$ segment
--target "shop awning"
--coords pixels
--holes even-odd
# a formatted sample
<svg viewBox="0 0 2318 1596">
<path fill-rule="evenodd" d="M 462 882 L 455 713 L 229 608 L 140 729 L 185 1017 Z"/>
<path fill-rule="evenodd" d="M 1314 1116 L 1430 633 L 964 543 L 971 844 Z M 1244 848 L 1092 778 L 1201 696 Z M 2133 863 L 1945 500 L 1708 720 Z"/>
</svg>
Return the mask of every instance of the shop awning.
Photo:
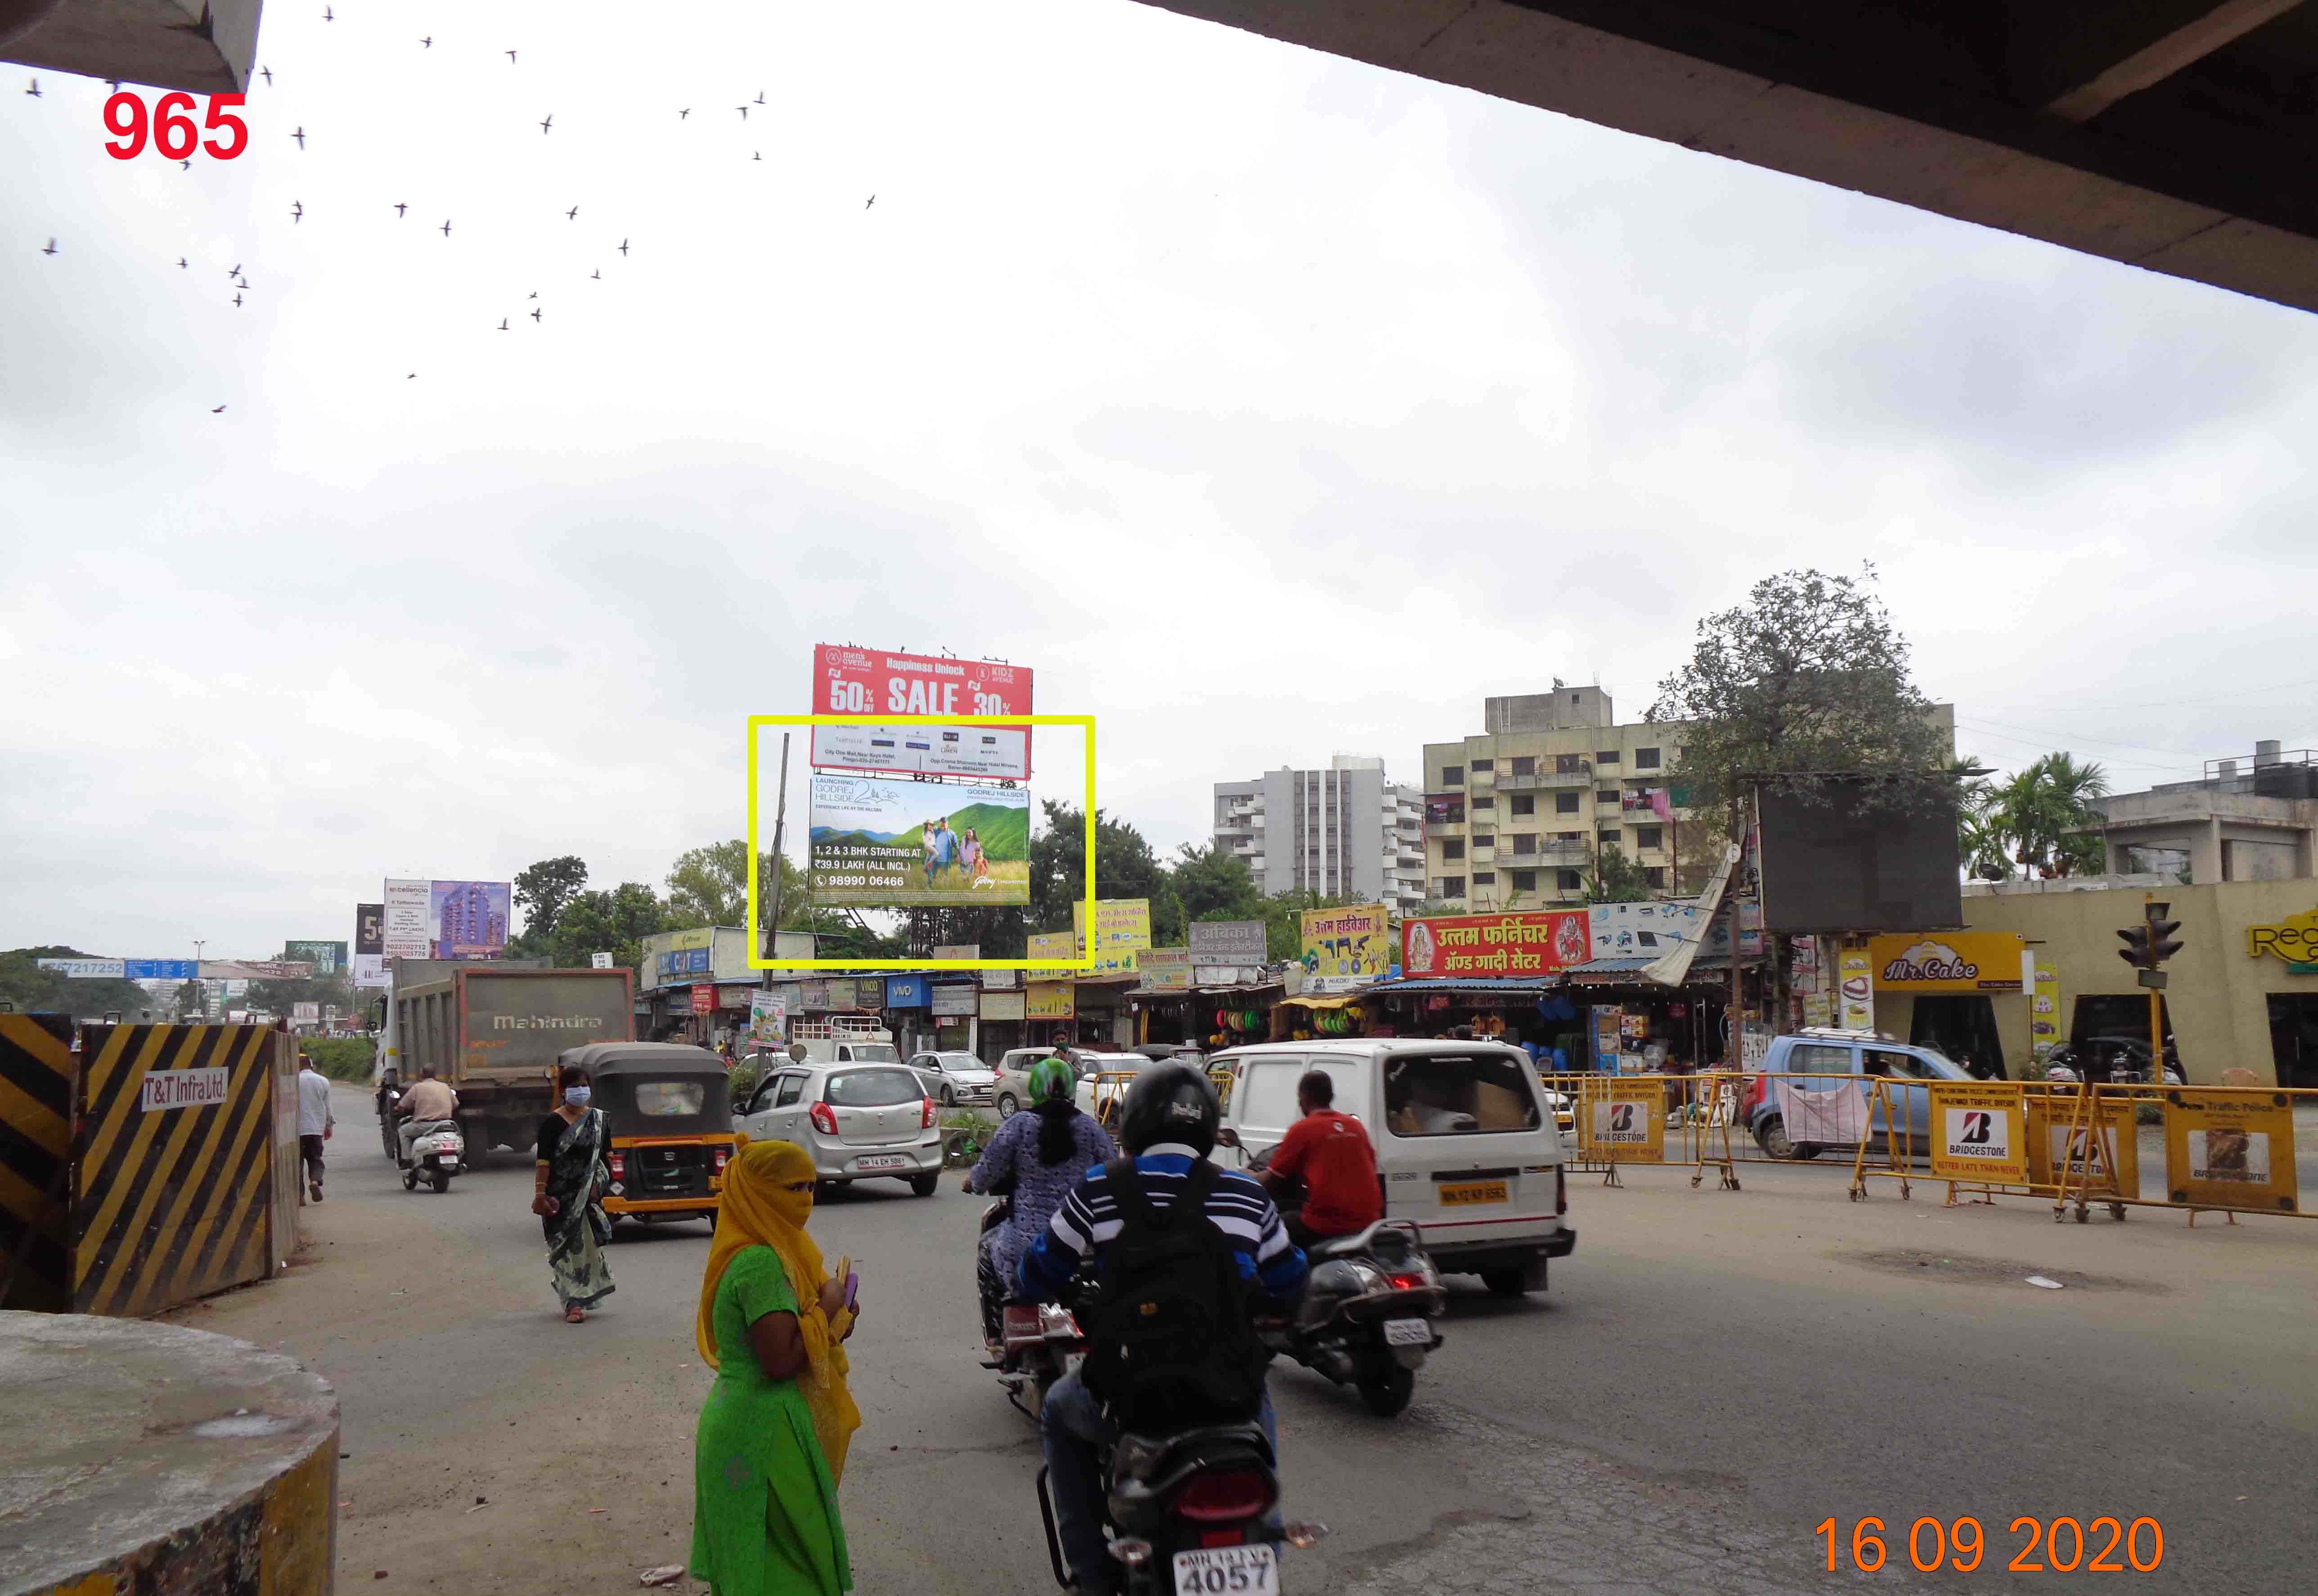
<svg viewBox="0 0 2318 1596">
<path fill-rule="evenodd" d="M 1559 975 L 1534 977 L 1415 978 L 1383 982 L 1369 988 L 1359 996 L 1427 993 L 1454 994 L 1459 993 L 1549 993 L 1562 984 L 1562 978 Z"/>
<path fill-rule="evenodd" d="M 1603 957 L 1572 967 L 1563 973 L 1570 980 L 1583 983 L 1615 983 L 1631 979 L 1633 984 L 1667 984 L 1650 973 L 1652 965 L 1658 964 L 1663 955 Z M 1726 955 L 1696 955 L 1688 962 L 1687 974 L 1694 976 L 1707 971 L 1727 971 L 1730 962 Z"/>
<path fill-rule="evenodd" d="M 1299 996 L 1284 998 L 1276 1007 L 1303 1007 L 1308 1009 L 1322 1010 L 1343 1009 L 1360 1001 L 1368 995 L 1368 991 L 1358 993 L 1331 996 L 1309 997 Z"/>
</svg>

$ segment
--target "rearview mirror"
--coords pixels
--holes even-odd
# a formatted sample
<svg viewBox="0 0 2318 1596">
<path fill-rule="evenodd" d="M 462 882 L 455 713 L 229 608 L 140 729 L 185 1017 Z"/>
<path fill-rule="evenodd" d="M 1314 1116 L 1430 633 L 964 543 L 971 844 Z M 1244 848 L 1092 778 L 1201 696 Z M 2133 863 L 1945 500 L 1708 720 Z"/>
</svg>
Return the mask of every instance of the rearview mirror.
<svg viewBox="0 0 2318 1596">
<path fill-rule="evenodd" d="M 1235 1130 L 1226 1126 L 1219 1127 L 1216 1134 L 1216 1141 L 1218 1145 L 1236 1149 L 1242 1144 Z"/>
</svg>

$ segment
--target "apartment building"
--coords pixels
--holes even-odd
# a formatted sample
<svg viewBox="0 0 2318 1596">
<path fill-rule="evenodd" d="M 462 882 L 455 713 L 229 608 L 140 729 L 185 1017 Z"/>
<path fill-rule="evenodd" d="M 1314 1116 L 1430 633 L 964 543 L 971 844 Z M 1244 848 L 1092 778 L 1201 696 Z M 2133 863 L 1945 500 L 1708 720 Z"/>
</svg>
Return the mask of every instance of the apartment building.
<svg viewBox="0 0 2318 1596">
<path fill-rule="evenodd" d="M 2192 884 L 2307 878 L 2318 874 L 2318 752 L 2284 749 L 2277 740 L 2258 742 L 2252 756 L 2206 760 L 2200 781 L 2160 785 L 2144 792 L 2110 795 L 2097 802 L 2110 874 L 2155 872 L 2170 880 Z"/>
<path fill-rule="evenodd" d="M 1252 781 L 1214 784 L 1214 841 L 1247 862 L 1259 890 L 1271 896 L 1301 887 L 1324 895 L 1384 903 L 1399 912 L 1417 908 L 1427 895 L 1422 793 L 1388 782 L 1382 758 L 1338 754 L 1325 769 L 1278 769 Z"/>
<path fill-rule="evenodd" d="M 1557 687 L 1549 693 L 1487 698 L 1482 732 L 1451 742 L 1424 745 L 1424 878 L 1428 896 L 1474 912 L 1583 901 L 1604 846 L 1614 845 L 1642 868 L 1650 888 L 1671 895 L 1694 890 L 1719 856 L 1719 834 L 1711 820 L 1693 825 L 1690 811 L 1675 804 L 1667 779 L 1683 749 L 1684 722 L 1617 724 L 1611 698 L 1597 686 Z"/>
</svg>

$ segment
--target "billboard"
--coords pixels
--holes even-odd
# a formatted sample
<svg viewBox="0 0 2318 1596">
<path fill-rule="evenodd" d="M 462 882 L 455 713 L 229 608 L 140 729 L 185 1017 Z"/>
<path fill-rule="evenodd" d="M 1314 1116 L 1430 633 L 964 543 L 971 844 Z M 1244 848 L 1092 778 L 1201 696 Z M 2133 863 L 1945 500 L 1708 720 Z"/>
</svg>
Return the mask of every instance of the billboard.
<svg viewBox="0 0 2318 1596">
<path fill-rule="evenodd" d="M 1032 672 L 1027 668 L 998 662 L 923 656 L 823 643 L 815 648 L 810 713 L 840 715 L 1027 715 L 1032 712 Z M 894 728 L 894 747 L 876 747 L 885 729 L 814 727 L 811 761 L 813 765 L 1029 779 L 1029 727 L 969 728 Z M 1020 767 L 940 770 L 944 761 L 991 765 L 1019 753 Z M 956 731 L 962 735 L 957 745 L 919 736 L 929 731 Z M 1003 732 L 1011 736 L 985 745 L 980 738 Z M 922 750 L 908 747 L 913 740 L 930 743 Z M 933 765 L 913 765 L 909 760 L 931 758 Z"/>
<path fill-rule="evenodd" d="M 1029 736 L 1027 729 L 1004 726 L 815 726 L 812 728 L 811 762 L 815 767 L 908 773 L 990 780 L 1027 780 L 1029 776 Z"/>
<path fill-rule="evenodd" d="M 434 959 L 476 960 L 497 958 L 503 953 L 508 937 L 511 906 L 511 883 L 504 882 L 436 881 L 429 883 L 427 922 Z"/>
<path fill-rule="evenodd" d="M 1831 777 L 1805 787 L 1763 785 L 1758 791 L 1761 929 L 1775 933 L 1812 934 L 1894 931 L 1956 927 L 1963 923 L 1957 819 L 1954 801 L 1900 802 L 1898 794 L 1883 795 L 1864 777 Z"/>
<path fill-rule="evenodd" d="M 1068 982 L 1032 982 L 1026 987 L 1024 997 L 1024 1018 L 1030 1019 L 1068 1019 L 1074 1018 L 1074 987 Z"/>
<path fill-rule="evenodd" d="M 1029 901 L 1029 789 L 817 774 L 811 778 L 810 881 L 816 901 L 823 905 L 892 906 L 1026 904 Z"/>
<path fill-rule="evenodd" d="M 428 958 L 432 941 L 428 918 L 431 882 L 421 880 L 389 878 L 383 883 L 382 955 L 387 958 Z"/>
<path fill-rule="evenodd" d="M 283 957 L 286 961 L 309 963 L 317 977 L 331 977 L 345 973 L 347 969 L 347 945 L 345 941 L 291 940 L 283 944 Z"/>
<path fill-rule="evenodd" d="M 1585 964 L 1592 957 L 1594 939 L 1587 911 L 1584 909 L 1412 919 L 1403 924 L 1403 973 L 1409 978 L 1474 976 L 1505 977 L 1548 973 Z"/>
<path fill-rule="evenodd" d="M 1307 974 L 1305 991 L 1324 991 L 1361 984 L 1387 974 L 1393 957 L 1387 910 L 1381 903 L 1301 912 L 1301 963 Z"/>
<path fill-rule="evenodd" d="M 1074 939 L 1083 952 L 1074 956 L 1092 956 L 1094 962 L 1091 974 L 1136 971 L 1137 953 L 1152 946 L 1148 900 L 1100 900 L 1095 903 L 1093 936 L 1088 937 L 1084 901 L 1073 901 Z"/>
<path fill-rule="evenodd" d="M 1027 958 L 1033 962 L 1023 971 L 1027 979 L 1058 977 L 1066 980 L 1077 973 L 1070 969 L 1047 966 L 1042 961 L 1059 959 L 1076 959 L 1079 955 L 1079 939 L 1071 932 L 1031 933 L 1027 937 Z"/>
<path fill-rule="evenodd" d="M 1255 966 L 1266 963 L 1267 942 L 1265 923 L 1260 920 L 1194 921 L 1187 929 L 1190 963 L 1195 966 Z"/>
<path fill-rule="evenodd" d="M 382 988 L 391 984 L 385 966 L 385 906 L 382 903 L 356 904 L 355 930 L 351 957 L 352 980 L 356 988 Z"/>
<path fill-rule="evenodd" d="M 784 994 L 760 989 L 750 993 L 750 1017 L 747 1034 L 750 1041 L 777 1045 L 786 1040 L 786 1000 Z"/>
<path fill-rule="evenodd" d="M 1142 978 L 1142 990 L 1187 991 L 1191 987 L 1193 969 L 1189 947 L 1166 949 L 1146 948 L 1138 953 L 1138 966 Z"/>
</svg>

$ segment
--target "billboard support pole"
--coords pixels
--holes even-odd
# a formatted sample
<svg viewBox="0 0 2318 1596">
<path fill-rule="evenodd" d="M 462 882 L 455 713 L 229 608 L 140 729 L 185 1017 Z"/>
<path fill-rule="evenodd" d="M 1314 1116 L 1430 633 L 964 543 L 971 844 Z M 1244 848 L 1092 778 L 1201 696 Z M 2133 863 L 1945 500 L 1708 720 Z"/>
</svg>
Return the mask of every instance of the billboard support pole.
<svg viewBox="0 0 2318 1596">
<path fill-rule="evenodd" d="M 1729 1050 L 1724 1068 L 1735 1071 L 1743 1067 L 1744 1010 L 1741 962 L 1742 931 L 1738 893 L 1726 891 L 1725 906 L 1729 919 L 1730 983 L 1727 1031 Z M 1746 845 L 1746 804 L 1743 792 L 1733 795 L 1733 838 L 1742 862 Z"/>
<path fill-rule="evenodd" d="M 790 733 L 783 732 L 777 794 L 776 827 L 773 843 L 774 866 L 770 904 L 767 910 L 766 929 L 761 955 L 768 959 L 777 956 L 777 931 L 781 901 L 786 801 L 786 781 L 789 750 Z M 768 969 L 763 975 L 763 985 L 768 990 L 773 984 L 773 972 Z"/>
</svg>

